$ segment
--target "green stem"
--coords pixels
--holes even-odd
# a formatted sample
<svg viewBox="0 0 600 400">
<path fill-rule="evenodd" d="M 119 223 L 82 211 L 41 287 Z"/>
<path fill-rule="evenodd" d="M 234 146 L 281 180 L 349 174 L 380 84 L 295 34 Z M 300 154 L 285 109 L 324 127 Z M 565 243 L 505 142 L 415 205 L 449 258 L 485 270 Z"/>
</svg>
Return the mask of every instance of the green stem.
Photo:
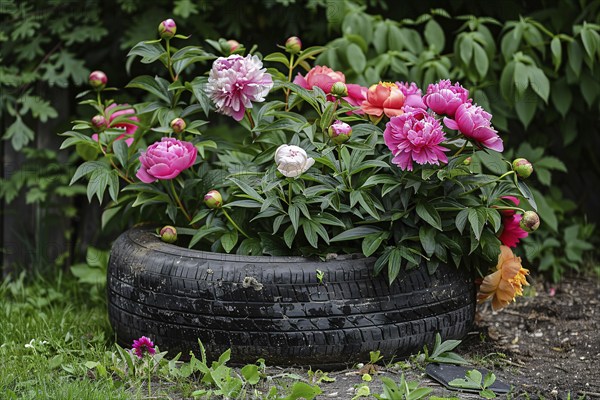
<svg viewBox="0 0 600 400">
<path fill-rule="evenodd" d="M 468 142 L 465 141 L 464 145 L 455 153 L 453 157 L 456 157 L 462 153 L 465 149 L 468 143 Z"/>
<path fill-rule="evenodd" d="M 172 63 L 170 51 L 170 40 L 166 38 L 166 43 L 167 63 L 167 67 L 171 78 L 174 83 L 177 79 L 173 72 L 172 65 Z"/>
<path fill-rule="evenodd" d="M 150 360 L 148 363 L 148 398 L 151 398 L 151 369 Z"/>
<path fill-rule="evenodd" d="M 172 193 L 173 197 L 177 204 L 179 209 L 181 210 L 188 221 L 192 221 L 191 217 L 188 213 L 180 199 L 175 188 L 173 180 L 170 180 L 170 186 Z"/>
<path fill-rule="evenodd" d="M 484 186 L 500 181 L 502 179 L 507 176 L 515 173 L 515 171 L 508 171 L 494 180 L 477 186 L 470 190 L 462 193 L 461 196 L 466 195 L 472 193 L 481 188 Z"/>
<path fill-rule="evenodd" d="M 224 208 L 221 208 L 222 211 L 225 216 L 228 220 L 234 227 L 234 228 L 244 236 L 247 238 L 250 238 L 250 236 L 245 233 L 232 219 Z"/>
<path fill-rule="evenodd" d="M 500 210 L 511 210 L 518 211 L 522 213 L 525 213 L 525 210 L 521 208 L 517 207 L 503 206 L 494 206 L 495 209 Z"/>
<path fill-rule="evenodd" d="M 292 194 L 293 196 L 292 183 L 291 178 L 288 178 L 288 205 L 291 206 L 292 202 Z"/>
<path fill-rule="evenodd" d="M 290 59 L 288 75 L 288 82 L 292 83 L 292 76 L 294 67 L 293 62 L 294 64 L 294 54 L 291 54 Z M 288 101 L 289 99 L 289 95 L 291 91 L 288 87 L 285 91 L 285 111 L 289 111 L 289 105 Z"/>
</svg>

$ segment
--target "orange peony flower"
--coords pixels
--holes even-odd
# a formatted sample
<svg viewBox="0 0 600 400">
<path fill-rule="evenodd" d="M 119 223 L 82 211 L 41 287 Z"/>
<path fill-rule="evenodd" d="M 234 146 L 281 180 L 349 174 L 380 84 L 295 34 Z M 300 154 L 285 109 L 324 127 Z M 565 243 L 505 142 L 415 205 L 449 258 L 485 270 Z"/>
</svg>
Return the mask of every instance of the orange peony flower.
<svg viewBox="0 0 600 400">
<path fill-rule="evenodd" d="M 530 273 L 527 269 L 522 268 L 521 262 L 521 258 L 514 255 L 508 246 L 500 245 L 501 252 L 498 259 L 497 271 L 485 277 L 479 289 L 478 297 L 478 302 L 482 302 L 492 296 L 492 309 L 496 311 L 506 306 L 518 296 L 522 296 L 522 287 L 529 285 L 525 277 Z"/>
<path fill-rule="evenodd" d="M 366 114 L 380 118 L 384 113 L 389 118 L 403 114 L 402 108 L 404 104 L 405 97 L 404 95 L 396 84 L 389 82 L 380 82 L 379 84 L 375 84 L 370 87 L 367 92 L 367 99 L 362 103 L 361 108 Z"/>
</svg>

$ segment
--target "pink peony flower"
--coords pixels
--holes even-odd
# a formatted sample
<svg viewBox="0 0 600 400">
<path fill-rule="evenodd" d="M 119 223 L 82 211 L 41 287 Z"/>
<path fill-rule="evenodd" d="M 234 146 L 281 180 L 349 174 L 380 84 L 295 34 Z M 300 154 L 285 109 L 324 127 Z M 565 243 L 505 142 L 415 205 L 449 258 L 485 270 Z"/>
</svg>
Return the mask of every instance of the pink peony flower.
<svg viewBox="0 0 600 400">
<path fill-rule="evenodd" d="M 233 117 L 237 122 L 242 119 L 247 108 L 252 108 L 252 102 L 262 102 L 273 86 L 273 81 L 271 75 L 267 73 L 260 59 L 256 56 L 249 55 L 245 57 L 238 55 L 231 55 L 227 58 L 221 57 L 214 62 L 210 72 L 206 91 L 215 104 L 218 112 Z"/>
<path fill-rule="evenodd" d="M 429 84 L 426 95 L 423 98 L 424 104 L 437 114 L 444 114 L 453 118 L 457 109 L 462 103 L 471 102 L 468 90 L 464 89 L 459 83 L 452 85 L 450 80 L 441 80 L 436 84 Z"/>
<path fill-rule="evenodd" d="M 446 139 L 441 125 L 437 119 L 421 110 L 411 112 L 407 112 L 401 115 L 391 118 L 387 124 L 384 133 L 384 141 L 394 156 L 392 162 L 397 165 L 403 170 L 413 171 L 413 160 L 419 164 L 434 164 L 439 165 L 439 162 L 447 162 L 448 160 L 444 153 L 450 150 L 439 145 Z"/>
<path fill-rule="evenodd" d="M 412 108 L 404 111 L 410 111 L 416 109 L 421 109 L 426 110 L 427 108 L 423 101 L 422 96 L 422 92 L 420 88 L 413 82 L 409 83 L 401 82 L 396 82 L 396 84 L 405 97 L 404 103 L 404 107 L 410 107 Z"/>
<path fill-rule="evenodd" d="M 332 69 L 326 66 L 315 66 L 303 77 L 299 72 L 293 82 L 294 83 L 306 89 L 311 90 L 315 85 L 326 93 L 329 101 L 334 101 L 335 97 L 330 95 L 333 85 L 338 82 L 345 83 L 345 75 L 341 72 L 332 70 Z M 354 107 L 360 107 L 367 95 L 367 88 L 364 87 L 357 84 L 346 84 L 348 95 L 342 98 Z M 360 110 L 356 110 L 354 113 L 360 114 L 364 113 Z"/>
<path fill-rule="evenodd" d="M 133 342 L 132 347 L 135 353 L 139 358 L 143 358 L 144 354 L 147 353 L 151 355 L 155 355 L 156 351 L 154 344 L 148 337 L 143 336 Z"/>
<path fill-rule="evenodd" d="M 315 66 L 303 77 L 299 72 L 293 82 L 294 83 L 306 89 L 311 90 L 315 85 L 321 89 L 327 94 L 329 94 L 334 83 L 339 82 L 345 83 L 345 76 L 342 72 L 334 71 L 330 68 L 326 66 Z"/>
<path fill-rule="evenodd" d="M 454 120 L 445 117 L 444 122 L 447 127 L 451 129 L 458 130 L 466 137 L 475 141 L 488 148 L 499 152 L 503 152 L 503 140 L 497 135 L 497 131 L 491 127 L 491 115 L 485 111 L 479 106 L 468 103 L 463 103 L 457 108 Z"/>
<path fill-rule="evenodd" d="M 117 107 L 128 106 L 128 104 L 116 105 L 118 104 L 113 103 L 105 109 L 105 113 L 110 115 L 109 118 L 108 128 L 124 130 L 124 133 L 116 138 L 115 140 L 120 140 L 124 139 L 127 145 L 130 146 L 134 140 L 133 136 L 137 130 L 138 126 L 127 121 L 139 122 L 139 118 L 134 115 L 136 111 L 132 108 L 127 108 L 112 112 L 110 111 Z M 128 116 L 125 120 L 115 121 L 117 117 Z M 91 139 L 98 141 L 98 134 L 93 134 Z"/>
<path fill-rule="evenodd" d="M 520 222 L 522 218 L 521 214 L 516 214 L 515 210 L 501 210 L 502 220 L 502 231 L 499 236 L 499 240 L 506 246 L 511 247 L 516 247 L 521 238 L 526 238 L 529 234 L 520 227 Z M 511 201 L 518 207 L 519 200 L 513 196 L 504 196 L 501 198 Z"/>
<path fill-rule="evenodd" d="M 178 140 L 173 138 L 164 137 L 160 142 L 157 142 L 149 146 L 146 151 L 142 152 L 139 158 L 141 165 L 136 175 L 143 183 L 151 183 L 158 179 L 163 180 L 167 180 L 175 178 L 182 171 L 192 166 L 196 160 L 197 154 L 197 149 L 192 143 Z"/>
<path fill-rule="evenodd" d="M 395 83 L 387 82 L 380 82 L 379 84 L 375 84 L 370 87 L 367 92 L 367 98 L 361 105 L 362 110 L 367 114 L 377 117 L 380 117 L 384 114 L 390 118 L 396 116 L 401 115 L 403 112 L 402 107 L 404 106 L 405 96 Z"/>
</svg>

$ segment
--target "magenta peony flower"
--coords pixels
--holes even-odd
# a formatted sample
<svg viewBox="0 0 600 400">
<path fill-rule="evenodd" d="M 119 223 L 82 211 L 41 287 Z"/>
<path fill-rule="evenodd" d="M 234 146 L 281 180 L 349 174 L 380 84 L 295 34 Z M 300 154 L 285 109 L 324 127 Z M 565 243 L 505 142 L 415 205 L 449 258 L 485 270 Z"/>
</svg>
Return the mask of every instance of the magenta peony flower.
<svg viewBox="0 0 600 400">
<path fill-rule="evenodd" d="M 89 76 L 88 81 L 91 87 L 95 89 L 100 90 L 104 88 L 106 86 L 107 82 L 107 78 L 106 74 L 102 71 L 96 70 L 97 71 L 92 71 Z"/>
<path fill-rule="evenodd" d="M 441 80 L 436 84 L 430 84 L 428 87 L 427 92 L 423 99 L 424 104 L 437 114 L 443 114 L 453 118 L 458 107 L 463 103 L 470 102 L 468 90 L 464 89 L 459 83 L 452 85 L 450 80 Z"/>
<path fill-rule="evenodd" d="M 336 120 L 328 129 L 329 136 L 333 143 L 339 145 L 344 143 L 350 139 L 352 132 L 352 127 L 348 124 L 340 120 Z"/>
<path fill-rule="evenodd" d="M 521 214 L 516 214 L 515 210 L 501 210 L 502 220 L 502 230 L 498 238 L 505 245 L 509 247 L 516 247 L 521 238 L 526 238 L 529 234 L 520 227 L 520 222 L 522 218 Z M 513 202 L 517 207 L 519 204 L 519 200 L 513 196 L 504 196 L 501 198 Z"/>
<path fill-rule="evenodd" d="M 227 58 L 221 57 L 214 62 L 210 72 L 206 91 L 217 107 L 217 112 L 231 116 L 238 122 L 242 119 L 247 108 L 252 108 L 252 102 L 262 102 L 273 86 L 273 81 L 271 75 L 267 73 L 260 59 L 256 56 L 249 55 L 245 57 L 238 55 L 231 55 Z"/>
<path fill-rule="evenodd" d="M 134 140 L 133 136 L 137 130 L 138 126 L 127 121 L 139 122 L 139 118 L 134 115 L 136 111 L 132 108 L 127 108 L 112 112 L 110 111 L 117 107 L 130 106 L 127 104 L 118 105 L 114 103 L 105 109 L 105 113 L 110 115 L 109 117 L 108 128 L 124 130 L 124 133 L 116 138 L 115 140 L 120 140 L 124 139 L 127 145 L 130 146 Z M 117 117 L 127 116 L 126 120 L 115 121 Z M 98 135 L 93 133 L 92 139 L 98 141 Z"/>
<path fill-rule="evenodd" d="M 427 106 L 423 102 L 421 89 L 413 82 L 409 83 L 401 82 L 396 82 L 396 84 L 405 97 L 404 103 L 404 107 L 411 107 L 404 110 L 407 111 L 412 111 L 415 109 L 421 109 L 426 110 Z"/>
<path fill-rule="evenodd" d="M 197 149 L 192 143 L 178 140 L 173 138 L 164 137 L 161 141 L 150 145 L 145 152 L 142 152 L 139 158 L 141 165 L 136 175 L 143 183 L 151 183 L 158 179 L 163 180 L 169 180 L 175 178 L 182 171 L 192 166 L 196 160 L 197 154 Z"/>
<path fill-rule="evenodd" d="M 454 120 L 444 117 L 444 124 L 451 129 L 458 130 L 466 137 L 475 141 L 488 148 L 499 152 L 503 152 L 503 140 L 497 135 L 497 131 L 491 127 L 491 115 L 479 106 L 468 103 L 462 103 L 456 111 Z"/>
<path fill-rule="evenodd" d="M 419 164 L 434 164 L 439 165 L 439 162 L 448 162 L 447 156 L 443 153 L 450 150 L 439 145 L 446 139 L 440 123 L 432 116 L 421 110 L 411 112 L 407 112 L 396 117 L 392 117 L 386 125 L 384 133 L 384 141 L 394 156 L 392 162 L 397 165 L 403 170 L 413 171 L 413 160 Z"/>
<path fill-rule="evenodd" d="M 133 342 L 132 348 L 137 356 L 137 357 L 142 358 L 146 352 L 151 355 L 155 355 L 156 351 L 154 344 L 148 337 L 143 336 Z"/>
</svg>

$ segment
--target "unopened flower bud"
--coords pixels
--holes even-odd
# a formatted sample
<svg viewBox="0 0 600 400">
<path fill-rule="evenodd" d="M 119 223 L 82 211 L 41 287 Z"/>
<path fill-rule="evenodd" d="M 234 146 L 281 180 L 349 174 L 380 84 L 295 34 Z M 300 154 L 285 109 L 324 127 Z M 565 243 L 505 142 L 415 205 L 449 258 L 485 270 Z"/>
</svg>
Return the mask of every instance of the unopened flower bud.
<svg viewBox="0 0 600 400">
<path fill-rule="evenodd" d="M 333 96 L 340 97 L 344 97 L 348 96 L 348 90 L 346 84 L 338 81 L 333 84 L 330 90 L 330 92 Z"/>
<path fill-rule="evenodd" d="M 240 46 L 240 44 L 238 41 L 231 39 L 226 41 L 230 48 L 230 53 L 234 53 Z"/>
<path fill-rule="evenodd" d="M 302 48 L 302 44 L 301 40 L 297 37 L 296 36 L 292 36 L 287 39 L 285 45 L 286 51 L 292 54 L 296 54 L 300 52 Z"/>
<path fill-rule="evenodd" d="M 172 19 L 168 19 L 161 22 L 158 27 L 158 31 L 161 38 L 164 39 L 168 40 L 175 36 L 177 28 L 176 25 L 175 21 Z"/>
<path fill-rule="evenodd" d="M 206 206 L 212 209 L 220 208 L 222 205 L 222 197 L 219 191 L 215 190 L 210 190 L 204 197 L 204 202 Z"/>
<path fill-rule="evenodd" d="M 520 221 L 520 226 L 524 231 L 528 232 L 532 232 L 538 229 L 540 223 L 540 219 L 537 213 L 533 211 L 526 211 L 523 215 Z"/>
<path fill-rule="evenodd" d="M 512 165 L 513 169 L 520 178 L 528 178 L 533 172 L 533 166 L 527 159 L 523 158 L 518 158 L 513 161 Z"/>
<path fill-rule="evenodd" d="M 468 166 L 470 165 L 472 161 L 472 157 L 468 156 L 470 157 L 465 158 L 464 162 L 463 160 L 463 165 Z"/>
<path fill-rule="evenodd" d="M 106 86 L 107 82 L 107 77 L 105 73 L 97 70 L 90 73 L 88 81 L 91 87 L 97 90 L 101 90 L 102 89 Z"/>
<path fill-rule="evenodd" d="M 186 125 L 185 121 L 181 118 L 175 118 L 170 122 L 170 126 L 173 130 L 175 133 L 179 133 L 183 132 L 186 128 L 187 125 Z"/>
<path fill-rule="evenodd" d="M 105 117 L 101 115 L 97 115 L 93 117 L 91 121 L 92 124 L 95 128 L 100 129 L 107 127 L 107 122 Z"/>
<path fill-rule="evenodd" d="M 161 240 L 167 243 L 174 243 L 177 239 L 177 232 L 175 227 L 171 226 L 164 226 L 160 231 Z"/>
<path fill-rule="evenodd" d="M 339 145 L 345 143 L 351 137 L 352 129 L 350 125 L 342 121 L 336 120 L 328 129 L 329 136 L 333 143 Z"/>
</svg>

